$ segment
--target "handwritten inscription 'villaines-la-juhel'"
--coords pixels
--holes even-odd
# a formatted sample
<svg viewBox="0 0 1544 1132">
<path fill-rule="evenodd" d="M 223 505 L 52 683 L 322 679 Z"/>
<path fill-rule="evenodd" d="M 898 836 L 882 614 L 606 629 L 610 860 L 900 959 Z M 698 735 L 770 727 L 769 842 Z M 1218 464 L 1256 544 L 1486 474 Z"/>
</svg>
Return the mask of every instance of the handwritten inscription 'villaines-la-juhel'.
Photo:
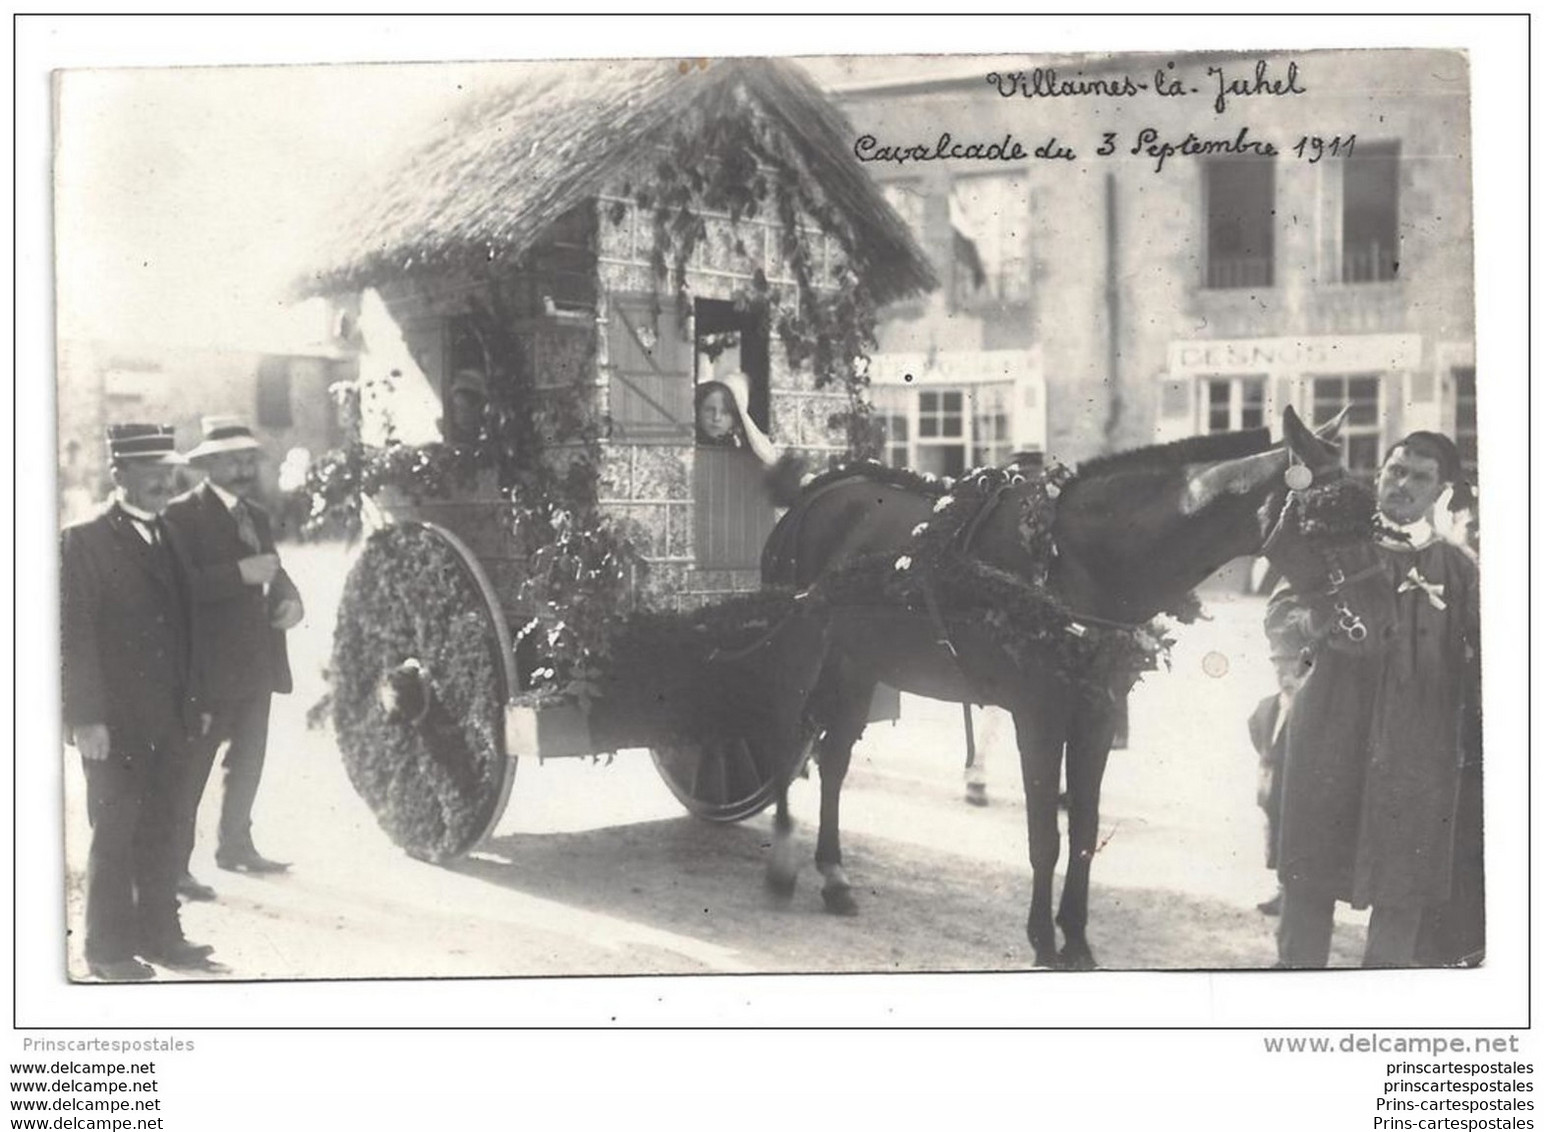
<svg viewBox="0 0 1544 1132">
<path fill-rule="evenodd" d="M 1083 70 L 1075 71 L 1070 77 L 1054 68 L 1034 68 L 1027 71 L 991 72 L 984 78 L 1002 97 L 1043 98 L 1089 97 L 1134 98 L 1149 92 L 1158 97 L 1182 97 L 1214 91 L 1213 110 L 1220 115 L 1228 110 L 1230 98 L 1303 95 L 1308 90 L 1300 85 L 1298 65 L 1294 59 L 1287 62 L 1285 78 L 1273 74 L 1267 59 L 1255 61 L 1252 77 L 1231 76 L 1220 66 L 1207 66 L 1205 85 L 1190 85 L 1177 71 L 1173 60 L 1156 70 L 1149 81 L 1126 74 L 1111 76 L 1085 77 Z"/>
</svg>

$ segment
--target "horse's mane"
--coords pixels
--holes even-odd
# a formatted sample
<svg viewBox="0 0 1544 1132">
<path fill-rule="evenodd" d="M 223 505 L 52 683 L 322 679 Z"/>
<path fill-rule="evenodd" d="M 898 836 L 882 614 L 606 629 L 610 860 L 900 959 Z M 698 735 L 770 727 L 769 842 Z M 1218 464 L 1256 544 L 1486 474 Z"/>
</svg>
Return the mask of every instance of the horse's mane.
<svg viewBox="0 0 1544 1132">
<path fill-rule="evenodd" d="M 802 491 L 805 497 L 815 491 L 835 483 L 859 477 L 875 482 L 908 490 L 925 496 L 942 497 L 953 484 L 954 480 L 880 463 L 873 460 L 859 460 L 839 465 L 818 475 L 803 486 Z"/>
<path fill-rule="evenodd" d="M 1270 431 L 1264 428 L 1194 437 L 1093 458 L 1078 465 L 1077 478 L 1088 479 L 1117 473 L 1170 470 L 1191 463 L 1215 462 L 1257 454 L 1271 448 Z M 953 478 L 936 476 L 865 459 L 841 464 L 817 476 L 803 485 L 801 493 L 804 498 L 825 487 L 850 479 L 861 478 L 934 498 L 947 494 L 957 481 Z"/>
<path fill-rule="evenodd" d="M 1190 463 L 1211 463 L 1259 454 L 1271 448 L 1269 429 L 1260 429 L 1198 436 L 1093 458 L 1079 464 L 1076 477 L 1083 480 L 1122 473 L 1172 470 Z"/>
</svg>

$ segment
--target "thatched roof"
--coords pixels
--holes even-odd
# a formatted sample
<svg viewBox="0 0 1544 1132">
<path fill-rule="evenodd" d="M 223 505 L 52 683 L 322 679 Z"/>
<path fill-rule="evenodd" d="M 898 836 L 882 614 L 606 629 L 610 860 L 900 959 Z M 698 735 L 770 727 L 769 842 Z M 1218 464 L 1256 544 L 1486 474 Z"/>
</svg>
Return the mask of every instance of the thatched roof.
<svg viewBox="0 0 1544 1132">
<path fill-rule="evenodd" d="M 549 226 L 576 205 L 637 170 L 689 111 L 712 113 L 747 97 L 779 128 L 847 229 L 848 255 L 880 303 L 902 298 L 937 285 L 931 268 L 906 227 L 852 156 L 853 129 L 820 89 L 794 63 L 763 59 L 729 59 L 684 69 L 674 60 L 567 62 L 529 65 L 519 80 L 480 99 L 407 160 L 399 172 L 361 194 L 360 206 L 299 285 L 307 294 L 356 289 L 436 265 L 519 256 L 533 247 Z"/>
</svg>

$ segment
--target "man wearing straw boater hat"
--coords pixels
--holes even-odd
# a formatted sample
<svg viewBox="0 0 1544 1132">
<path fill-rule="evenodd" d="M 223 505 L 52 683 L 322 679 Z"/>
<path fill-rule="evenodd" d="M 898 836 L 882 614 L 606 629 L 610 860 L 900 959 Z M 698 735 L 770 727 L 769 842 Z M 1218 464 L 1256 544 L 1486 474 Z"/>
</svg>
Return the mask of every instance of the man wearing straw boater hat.
<svg viewBox="0 0 1544 1132">
<path fill-rule="evenodd" d="M 188 899 L 211 899 L 215 892 L 192 877 L 187 867 L 193 849 L 198 805 L 217 753 L 224 748 L 222 805 L 215 859 L 221 869 L 258 874 L 283 872 L 289 866 L 258 853 L 251 834 L 252 811 L 265 759 L 271 695 L 292 690 L 284 633 L 301 621 L 304 611 L 298 592 L 279 563 L 267 514 L 256 503 L 261 446 L 247 426 L 232 416 L 210 416 L 203 420 L 203 439 L 186 457 L 206 477 L 204 484 L 168 503 L 165 517 L 186 552 L 192 602 L 192 679 L 201 714 L 199 733 L 194 742 L 194 769 L 183 813 L 179 891 Z"/>
<path fill-rule="evenodd" d="M 61 656 L 64 732 L 83 760 L 91 835 L 85 883 L 85 957 L 91 975 L 111 982 L 152 978 L 154 970 L 136 956 L 173 968 L 209 967 L 210 947 L 191 944 L 182 934 L 175 888 L 181 866 L 177 816 L 192 765 L 188 742 L 189 613 L 184 578 L 159 513 L 170 497 L 179 458 L 170 426 L 125 423 L 107 429 L 108 459 L 115 492 L 99 515 L 63 530 L 61 541 Z"/>
</svg>

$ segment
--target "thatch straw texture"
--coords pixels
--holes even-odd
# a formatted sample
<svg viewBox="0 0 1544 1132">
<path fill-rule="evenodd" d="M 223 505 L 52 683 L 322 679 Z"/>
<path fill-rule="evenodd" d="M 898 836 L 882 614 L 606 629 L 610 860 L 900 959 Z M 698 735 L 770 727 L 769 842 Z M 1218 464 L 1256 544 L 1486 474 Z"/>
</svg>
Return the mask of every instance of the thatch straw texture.
<svg viewBox="0 0 1544 1132">
<path fill-rule="evenodd" d="M 733 113 L 747 98 L 776 125 L 847 229 L 840 236 L 854 265 L 881 303 L 931 288 L 936 282 L 925 256 L 851 153 L 853 129 L 817 86 L 792 62 L 738 58 L 682 69 L 674 59 L 532 64 L 516 82 L 481 99 L 419 150 L 387 182 L 362 191 L 360 205 L 299 287 L 310 294 L 360 288 L 420 270 L 458 263 L 519 260 L 565 212 L 629 175 L 646 175 L 660 147 L 688 113 Z"/>
</svg>

